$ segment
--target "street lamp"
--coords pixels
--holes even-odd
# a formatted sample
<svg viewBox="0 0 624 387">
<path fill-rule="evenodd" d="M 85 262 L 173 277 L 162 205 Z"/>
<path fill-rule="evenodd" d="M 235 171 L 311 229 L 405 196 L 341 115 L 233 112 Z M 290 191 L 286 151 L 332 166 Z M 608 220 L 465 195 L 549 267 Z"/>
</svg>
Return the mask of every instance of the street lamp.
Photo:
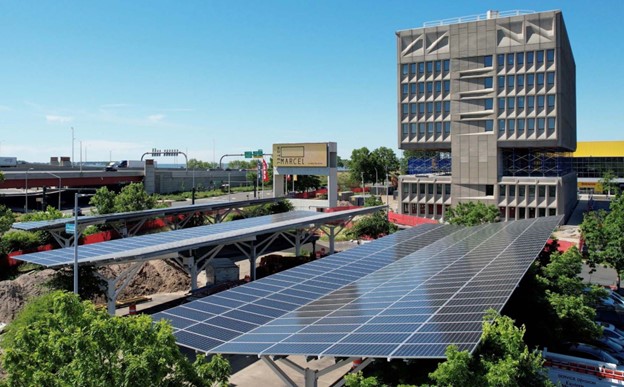
<svg viewBox="0 0 624 387">
<path fill-rule="evenodd" d="M 62 182 L 61 177 L 53 173 L 46 171 L 45 173 L 49 174 L 59 179 L 58 188 L 57 186 L 58 196 L 58 209 L 60 212 L 61 208 L 61 190 Z"/>
<path fill-rule="evenodd" d="M 25 213 L 28 213 L 28 175 L 29 171 L 34 170 L 34 168 L 30 168 L 26 170 L 25 181 Z"/>
<path fill-rule="evenodd" d="M 74 210 L 74 228 L 73 232 L 74 254 L 74 294 L 78 295 L 78 246 L 78 229 L 79 231 L 78 222 L 78 197 L 86 197 L 93 196 L 93 194 L 83 194 L 75 193 Z"/>
</svg>

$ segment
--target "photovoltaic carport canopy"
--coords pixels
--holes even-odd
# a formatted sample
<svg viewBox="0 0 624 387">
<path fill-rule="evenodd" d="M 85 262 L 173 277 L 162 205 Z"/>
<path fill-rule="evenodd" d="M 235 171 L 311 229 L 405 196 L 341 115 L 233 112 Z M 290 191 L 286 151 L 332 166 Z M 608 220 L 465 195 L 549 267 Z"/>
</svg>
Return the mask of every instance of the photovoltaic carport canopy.
<svg viewBox="0 0 624 387">
<path fill-rule="evenodd" d="M 201 212 L 221 210 L 239 207 L 263 204 L 275 202 L 282 198 L 266 198 L 264 199 L 259 199 L 236 201 L 224 201 L 202 204 L 150 209 L 146 210 L 110 214 L 83 216 L 79 216 L 79 224 L 98 224 L 126 220 L 131 220 L 155 217 L 163 217 L 171 215 L 182 214 L 190 212 Z M 66 223 L 74 223 L 74 217 L 69 218 L 61 218 L 52 220 L 23 222 L 14 223 L 11 228 L 28 231 L 50 230 L 64 228 Z"/>
<path fill-rule="evenodd" d="M 166 319 L 172 323 L 177 344 L 206 353 L 245 354 L 250 355 L 290 355 L 391 358 L 444 358 L 446 346 L 454 343 L 461 350 L 474 351 L 480 339 L 484 312 L 490 308 L 500 311 L 562 218 L 548 217 L 464 228 L 448 225 L 424 225 L 396 233 L 356 248 L 315 261 L 251 283 L 191 302 L 153 315 L 155 320 Z"/>
<path fill-rule="evenodd" d="M 119 263 L 129 262 L 181 251 L 193 250 L 202 247 L 228 244 L 244 241 L 253 240 L 255 236 L 306 227 L 310 225 L 321 225 L 331 222 L 344 220 L 357 215 L 362 215 L 378 211 L 386 206 L 377 206 L 330 213 L 323 213 L 307 211 L 296 211 L 245 219 L 165 232 L 120 239 L 88 245 L 82 245 L 78 247 L 79 263 L 104 264 L 113 261 Z M 15 256 L 16 259 L 48 267 L 57 267 L 72 264 L 74 260 L 74 247 L 60 249 Z"/>
</svg>

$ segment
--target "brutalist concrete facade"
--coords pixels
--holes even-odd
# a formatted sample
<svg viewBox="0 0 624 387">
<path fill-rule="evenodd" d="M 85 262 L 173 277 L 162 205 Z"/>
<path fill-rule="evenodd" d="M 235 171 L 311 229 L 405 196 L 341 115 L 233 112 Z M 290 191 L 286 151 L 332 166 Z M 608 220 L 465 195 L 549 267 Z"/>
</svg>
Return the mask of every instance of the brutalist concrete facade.
<svg viewBox="0 0 624 387">
<path fill-rule="evenodd" d="M 414 29 L 397 32 L 397 57 L 398 141 L 400 149 L 407 150 L 450 152 L 452 164 L 451 175 L 434 173 L 400 176 L 400 213 L 442 219 L 449 206 L 468 201 L 480 201 L 500 207 L 501 219 L 516 219 L 570 213 L 576 202 L 576 176 L 559 164 L 559 154 L 576 150 L 576 105 L 575 64 L 561 11 L 533 13 L 491 11 L 474 21 L 454 20 Z"/>
</svg>

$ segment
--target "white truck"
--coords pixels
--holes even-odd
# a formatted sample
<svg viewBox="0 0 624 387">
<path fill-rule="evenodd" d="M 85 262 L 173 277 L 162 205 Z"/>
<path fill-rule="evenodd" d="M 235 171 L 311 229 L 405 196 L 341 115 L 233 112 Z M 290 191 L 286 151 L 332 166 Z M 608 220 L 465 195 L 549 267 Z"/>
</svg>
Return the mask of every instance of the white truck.
<svg viewBox="0 0 624 387">
<path fill-rule="evenodd" d="M 121 160 L 116 162 L 111 162 L 106 166 L 105 171 L 116 171 L 119 169 L 144 169 L 144 161 L 140 160 Z"/>
<path fill-rule="evenodd" d="M 545 348 L 542 353 L 548 373 L 549 379 L 554 383 L 558 383 L 563 386 L 577 386 L 581 387 L 590 386 L 624 386 L 624 366 L 599 360 L 592 360 L 584 358 L 550 352 Z"/>
<path fill-rule="evenodd" d="M 0 157 L 0 167 L 16 167 L 17 165 L 17 157 Z"/>
</svg>

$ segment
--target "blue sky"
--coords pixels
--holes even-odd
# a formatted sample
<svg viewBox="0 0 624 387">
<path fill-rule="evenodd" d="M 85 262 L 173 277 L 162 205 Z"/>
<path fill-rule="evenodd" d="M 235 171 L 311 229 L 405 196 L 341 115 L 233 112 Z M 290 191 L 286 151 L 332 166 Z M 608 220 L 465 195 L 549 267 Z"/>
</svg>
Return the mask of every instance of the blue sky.
<svg viewBox="0 0 624 387">
<path fill-rule="evenodd" d="M 398 152 L 396 133 L 396 30 L 421 27 L 424 22 L 485 13 L 488 9 L 540 11 L 562 9 L 577 65 L 578 140 L 624 140 L 623 77 L 624 1 L 388 1 L 283 1 L 87 1 L 4 1 L 0 9 L 0 156 L 13 156 L 30 161 L 49 161 L 50 156 L 72 156 L 72 126 L 76 138 L 74 154 L 78 161 L 81 140 L 84 160 L 137 159 L 152 148 L 178 148 L 192 158 L 218 162 L 220 155 L 262 149 L 269 154 L 273 143 L 337 141 L 339 155 L 348 158 L 354 148 L 387 146 Z M 172 158 L 159 158 L 159 163 L 173 163 Z"/>
</svg>

